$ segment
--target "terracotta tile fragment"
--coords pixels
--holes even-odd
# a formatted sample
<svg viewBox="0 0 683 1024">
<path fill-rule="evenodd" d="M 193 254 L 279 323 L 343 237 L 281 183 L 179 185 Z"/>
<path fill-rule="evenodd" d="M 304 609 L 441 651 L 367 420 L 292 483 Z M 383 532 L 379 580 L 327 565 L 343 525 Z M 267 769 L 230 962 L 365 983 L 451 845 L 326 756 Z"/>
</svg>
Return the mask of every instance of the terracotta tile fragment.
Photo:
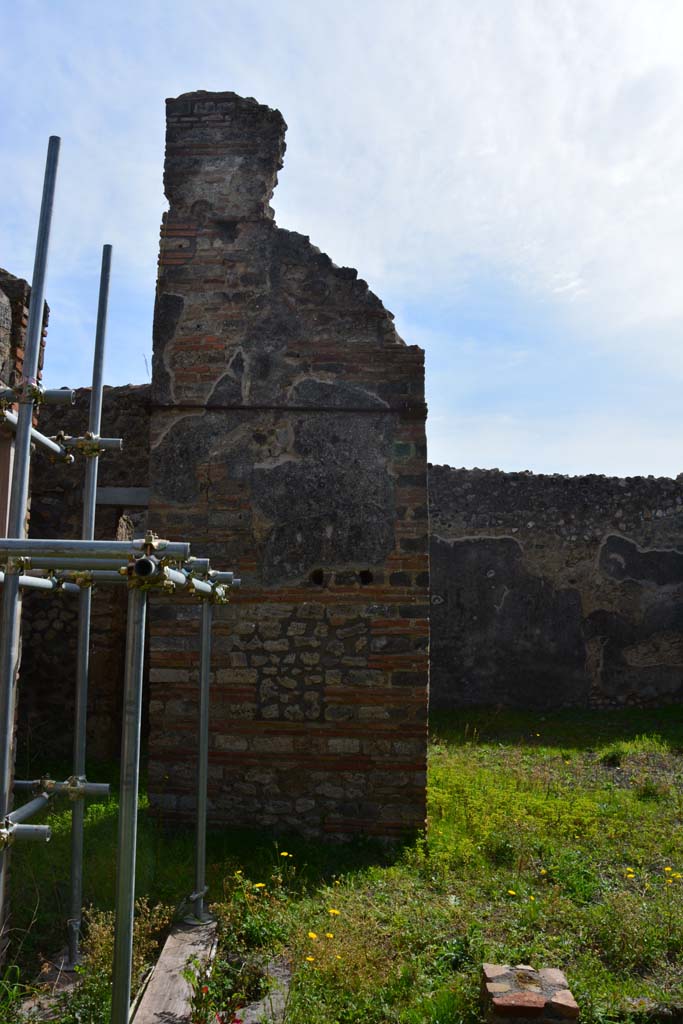
<svg viewBox="0 0 683 1024">
<path fill-rule="evenodd" d="M 510 969 L 508 965 L 499 965 L 487 963 L 483 963 L 482 967 L 485 978 L 488 981 L 492 981 L 508 973 Z"/>
<path fill-rule="evenodd" d="M 513 993 L 494 997 L 492 1003 L 494 1014 L 499 1017 L 536 1018 L 542 1015 L 546 1006 L 546 997 L 530 992 Z"/>
<path fill-rule="evenodd" d="M 568 989 L 568 983 L 564 972 L 555 968 L 544 968 L 539 971 L 539 974 L 543 982 L 552 986 L 557 986 L 564 989 Z"/>
<path fill-rule="evenodd" d="M 576 1019 L 579 1015 L 579 1008 L 569 989 L 565 988 L 554 993 L 549 1002 L 549 1008 L 562 1017 L 568 1019 Z"/>
</svg>

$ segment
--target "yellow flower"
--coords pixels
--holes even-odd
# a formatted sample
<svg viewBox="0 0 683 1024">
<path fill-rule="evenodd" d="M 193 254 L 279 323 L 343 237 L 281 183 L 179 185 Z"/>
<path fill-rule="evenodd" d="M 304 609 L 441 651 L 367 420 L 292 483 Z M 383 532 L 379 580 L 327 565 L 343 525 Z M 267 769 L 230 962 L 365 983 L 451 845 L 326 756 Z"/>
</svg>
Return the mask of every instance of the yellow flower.
<svg viewBox="0 0 683 1024">
<path fill-rule="evenodd" d="M 669 884 L 673 884 L 673 879 L 671 878 L 666 878 L 666 883 Z"/>
<path fill-rule="evenodd" d="M 314 957 L 309 955 L 309 956 L 306 957 L 306 961 L 311 962 L 313 962 L 315 958 Z"/>
<path fill-rule="evenodd" d="M 334 934 L 330 932 L 325 933 L 325 935 L 328 939 L 332 939 L 334 938 Z"/>
<path fill-rule="evenodd" d="M 316 932 L 310 931 L 308 933 L 308 937 L 313 940 L 317 940 L 318 937 Z"/>
<path fill-rule="evenodd" d="M 672 876 L 672 878 L 676 879 L 680 879 L 683 877 L 680 872 L 674 872 Z"/>
<path fill-rule="evenodd" d="M 514 890 L 510 889 L 508 889 L 507 892 L 509 895 L 514 896 L 516 895 L 516 892 Z"/>
<path fill-rule="evenodd" d="M 530 901 L 535 901 L 535 896 L 532 895 L 529 897 Z"/>
<path fill-rule="evenodd" d="M 287 857 L 291 855 L 288 852 L 284 851 L 283 850 L 280 854 L 281 857 Z"/>
<path fill-rule="evenodd" d="M 664 871 L 668 873 L 672 872 L 672 868 L 670 866 L 666 866 L 664 869 Z"/>
<path fill-rule="evenodd" d="M 256 883 L 254 884 L 254 888 L 257 889 L 265 888 L 265 883 L 263 883 L 259 882 L 261 883 Z"/>
<path fill-rule="evenodd" d="M 341 912 L 337 909 L 333 908 L 328 908 L 328 913 L 333 916 L 338 916 Z"/>
<path fill-rule="evenodd" d="M 336 959 L 341 960 L 342 958 L 338 953 L 336 956 Z"/>
<path fill-rule="evenodd" d="M 547 869 L 543 868 L 540 869 L 540 874 L 542 875 L 546 875 L 547 873 Z"/>
</svg>

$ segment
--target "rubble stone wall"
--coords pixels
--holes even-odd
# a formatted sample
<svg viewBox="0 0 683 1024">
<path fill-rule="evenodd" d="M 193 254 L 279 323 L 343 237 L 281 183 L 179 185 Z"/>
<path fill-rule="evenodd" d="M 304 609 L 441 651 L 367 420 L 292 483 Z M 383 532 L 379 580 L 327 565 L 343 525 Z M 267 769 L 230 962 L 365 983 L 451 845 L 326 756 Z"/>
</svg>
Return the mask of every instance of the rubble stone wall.
<svg viewBox="0 0 683 1024">
<path fill-rule="evenodd" d="M 391 315 L 354 270 L 337 267 L 305 237 L 276 227 L 269 203 L 283 157 L 285 124 L 279 112 L 230 94 L 192 93 L 167 102 L 165 189 L 170 205 L 162 226 L 159 286 L 155 315 L 151 439 L 151 524 L 165 536 L 192 540 L 194 554 L 209 555 L 214 565 L 238 571 L 244 586 L 228 608 L 216 610 L 211 722 L 210 818 L 213 823 L 254 824 L 345 836 L 360 832 L 392 837 L 424 824 L 428 655 L 428 538 L 423 351 L 398 338 Z M 193 773 L 186 756 L 195 745 L 198 641 L 197 610 L 177 605 L 155 606 L 152 616 L 149 786 L 153 804 L 168 817 L 191 817 L 194 805 Z"/>
<path fill-rule="evenodd" d="M 648 706 L 683 701 L 683 478 L 570 477 L 429 466 L 431 541 L 431 705 L 435 710 L 477 704 L 531 708 Z"/>
<path fill-rule="evenodd" d="M 19 707 L 19 767 L 24 775 L 49 769 L 43 760 L 70 758 L 73 742 L 78 598 L 70 594 L 27 591 L 24 595 L 22 662 Z M 97 586 L 93 593 L 91 620 L 91 647 L 88 726 L 88 756 L 105 761 L 119 756 L 120 724 L 125 638 L 126 586 Z M 149 436 L 149 385 L 104 389 L 101 435 L 123 438 L 123 452 L 103 454 L 99 460 L 98 485 L 110 488 L 146 487 L 148 483 Z M 32 461 L 32 512 L 30 537 L 76 539 L 82 536 L 82 496 L 86 460 L 78 454 L 72 466 L 54 460 L 42 449 L 36 449 Z M 147 517 L 144 505 L 98 504 L 94 538 L 109 539 L 143 534 Z M 42 407 L 40 428 L 50 436 L 62 430 L 67 434 L 82 435 L 87 430 L 90 389 L 79 389 L 74 407 Z"/>
</svg>

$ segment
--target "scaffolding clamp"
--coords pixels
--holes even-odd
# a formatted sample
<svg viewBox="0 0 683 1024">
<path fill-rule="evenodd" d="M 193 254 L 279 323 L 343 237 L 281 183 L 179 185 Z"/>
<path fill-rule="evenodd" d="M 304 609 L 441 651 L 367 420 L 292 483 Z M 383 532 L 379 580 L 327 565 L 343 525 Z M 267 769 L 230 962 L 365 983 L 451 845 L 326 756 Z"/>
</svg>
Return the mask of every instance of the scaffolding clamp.
<svg viewBox="0 0 683 1024">
<path fill-rule="evenodd" d="M 42 403 L 44 395 L 44 390 L 37 378 L 28 376 L 28 377 L 21 376 L 16 383 L 13 389 L 15 393 L 17 402 L 21 404 L 34 403 L 38 405 Z"/>
</svg>

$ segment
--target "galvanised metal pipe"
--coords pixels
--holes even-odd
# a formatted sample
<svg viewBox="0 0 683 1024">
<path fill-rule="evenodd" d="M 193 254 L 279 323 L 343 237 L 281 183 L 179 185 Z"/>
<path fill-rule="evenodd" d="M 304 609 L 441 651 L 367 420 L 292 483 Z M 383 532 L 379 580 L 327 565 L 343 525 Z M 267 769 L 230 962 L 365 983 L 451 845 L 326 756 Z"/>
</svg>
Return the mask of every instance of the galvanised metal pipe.
<svg viewBox="0 0 683 1024">
<path fill-rule="evenodd" d="M 23 823 L 44 809 L 50 801 L 51 797 L 48 793 L 43 792 L 32 800 L 16 809 L 7 815 L 7 820 L 14 824 Z"/>
<path fill-rule="evenodd" d="M 213 604 L 208 600 L 203 600 L 201 612 L 201 637 L 199 671 L 199 708 L 198 739 L 197 796 L 195 883 L 194 915 L 201 921 L 205 916 L 204 899 L 206 888 L 206 837 L 209 733 L 209 698 L 211 659 L 211 635 Z"/>
<path fill-rule="evenodd" d="M 44 448 L 51 453 L 60 457 L 68 456 L 66 448 L 61 445 L 32 427 L 31 428 L 31 441 Z M 4 410 L 2 414 L 5 422 L 15 433 L 18 429 L 18 415 L 8 410 Z"/>
<path fill-rule="evenodd" d="M 82 587 L 79 594 L 74 742 L 73 759 L 73 776 L 85 783 L 89 657 L 92 587 Z M 102 257 L 88 430 L 93 436 L 98 436 L 101 428 L 103 389 L 103 375 L 112 245 L 103 245 Z M 82 910 L 84 826 L 85 804 L 79 799 L 72 808 L 71 837 L 70 913 L 67 926 L 70 965 L 78 963 Z M 99 456 L 87 458 L 83 496 L 82 539 L 91 541 L 94 537 Z"/>
<path fill-rule="evenodd" d="M 120 807 L 119 813 L 117 859 L 115 935 L 111 1024 L 128 1024 L 131 990 L 131 982 L 138 796 L 143 673 L 147 591 L 136 587 L 129 589 L 128 600 L 121 761 Z"/>
<path fill-rule="evenodd" d="M 96 446 L 103 451 L 122 451 L 123 447 L 123 440 L 120 438 L 114 438 L 94 436 L 92 438 L 85 436 L 66 436 L 61 438 L 61 442 L 66 450 L 77 449 L 81 447 L 87 448 Z"/>
<path fill-rule="evenodd" d="M 153 555 L 150 556 L 144 555 L 135 558 L 132 564 L 133 568 L 133 574 L 138 577 L 147 579 L 158 575 L 160 571 L 160 564 L 158 559 Z"/>
<path fill-rule="evenodd" d="M 83 782 L 74 783 L 68 780 L 60 782 L 43 778 L 35 780 L 15 780 L 13 786 L 14 792 L 32 792 L 38 790 L 43 790 L 48 793 L 58 795 L 66 795 L 73 799 L 79 799 L 83 797 L 105 798 L 110 796 L 110 784 Z"/>
<path fill-rule="evenodd" d="M 75 405 L 76 391 L 66 388 L 61 389 L 49 389 L 41 391 L 39 399 L 35 399 L 39 404 L 52 406 L 57 405 Z M 0 388 L 0 401 L 11 403 L 15 403 L 20 399 L 18 394 L 13 388 Z"/>
<path fill-rule="evenodd" d="M 51 837 L 51 827 L 43 825 L 16 824 L 7 821 L 4 825 L 0 823 L 0 850 L 16 841 L 37 841 L 48 842 Z"/>
<path fill-rule="evenodd" d="M 190 555 L 190 543 L 157 540 L 151 545 L 145 538 L 126 541 L 16 539 L 12 536 L 8 538 L 0 538 L 0 559 L 4 560 L 17 557 L 38 557 L 56 560 L 63 558 L 81 558 L 85 556 L 97 561 L 102 558 L 112 560 L 120 557 L 122 564 L 144 551 L 148 546 L 153 546 L 155 555 L 165 558 L 175 558 L 185 561 Z"/>
<path fill-rule="evenodd" d="M 165 577 L 171 582 L 180 587 L 184 587 L 187 586 L 189 579 L 187 573 L 181 570 L 165 567 L 164 572 Z"/>
<path fill-rule="evenodd" d="M 187 572 L 196 573 L 203 575 L 206 575 L 210 570 L 210 560 L 207 558 L 200 558 L 190 557 L 185 563 L 183 567 Z"/>
<path fill-rule="evenodd" d="M 20 587 L 29 589 L 54 590 L 59 589 L 60 585 L 59 581 L 54 578 L 43 578 L 24 575 L 18 577 Z M 5 573 L 0 570 L 0 584 L 3 584 L 5 579 Z"/>
<path fill-rule="evenodd" d="M 96 570 L 83 570 L 83 573 L 61 572 L 57 572 L 57 578 L 61 580 L 68 580 L 70 576 L 78 577 L 85 576 L 87 580 L 94 584 L 109 583 L 128 583 L 129 578 L 127 574 L 122 574 L 118 571 Z"/>
<path fill-rule="evenodd" d="M 193 577 L 189 577 L 188 583 L 195 592 L 209 596 L 213 594 L 214 588 L 212 584 L 203 580 L 197 579 Z"/>
<path fill-rule="evenodd" d="M 11 798 L 11 787 L 16 681 L 20 652 L 20 624 L 21 610 L 18 573 L 9 573 L 6 577 L 3 593 L 0 638 L 0 821 L 6 816 Z M 23 365 L 24 378 L 33 383 L 37 377 L 44 308 L 45 285 L 51 224 L 60 145 L 60 139 L 53 135 L 49 140 L 37 239 Z M 11 491 L 7 530 L 9 538 L 23 539 L 25 535 L 33 409 L 34 404 L 28 387 L 20 405 L 15 440 Z M 0 853 L 0 934 L 4 929 L 4 915 L 7 873 L 7 858 Z"/>
<path fill-rule="evenodd" d="M 96 559 L 84 557 L 78 558 L 45 558 L 32 556 L 25 561 L 30 562 L 31 570 L 52 572 L 56 567 L 63 573 L 81 570 L 86 571 L 96 566 L 97 571 L 115 571 L 128 565 L 128 559 Z"/>
<path fill-rule="evenodd" d="M 208 575 L 211 582 L 222 584 L 232 584 L 234 580 L 234 573 L 226 571 L 227 572 L 211 570 Z"/>
</svg>

